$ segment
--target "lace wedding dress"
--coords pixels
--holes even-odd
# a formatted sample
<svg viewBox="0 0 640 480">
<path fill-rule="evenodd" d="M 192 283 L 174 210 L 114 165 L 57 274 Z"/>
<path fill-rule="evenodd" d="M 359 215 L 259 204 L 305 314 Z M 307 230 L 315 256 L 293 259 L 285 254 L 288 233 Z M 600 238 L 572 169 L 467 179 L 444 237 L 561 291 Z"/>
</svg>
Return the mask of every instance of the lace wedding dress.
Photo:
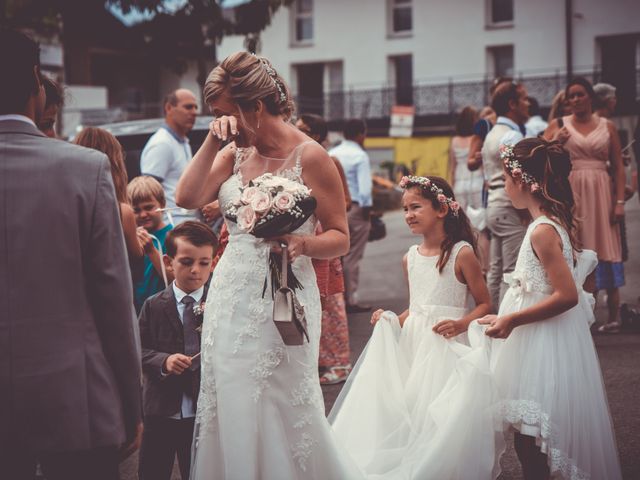
<svg viewBox="0 0 640 480">
<path fill-rule="evenodd" d="M 300 346 L 285 346 L 272 320 L 272 301 L 269 284 L 263 297 L 264 282 L 267 276 L 270 244 L 249 234 L 241 233 L 235 223 L 228 221 L 229 243 L 214 272 L 205 308 L 202 337 L 201 384 L 194 435 L 191 480 L 219 480 L 359 479 L 361 475 L 357 467 L 336 445 L 324 413 L 324 405 L 318 377 L 318 361 L 321 314 L 320 299 L 310 257 L 298 257 L 291 267 L 304 288 L 296 292 L 305 309 L 310 342 Z M 243 182 L 251 179 L 241 171 L 242 162 L 252 155 L 257 155 L 256 149 L 238 150 L 234 174 L 220 187 L 219 198 L 221 206 L 238 199 Z M 300 158 L 304 144 L 300 144 L 286 159 L 279 159 L 276 174 L 302 182 Z M 316 228 L 313 217 L 294 233 L 312 236 Z"/>
<path fill-rule="evenodd" d="M 594 252 L 586 250 L 577 254 L 577 262 L 574 268 L 573 251 L 568 234 L 563 227 L 542 215 L 529 226 L 521 247 L 514 272 L 505 278 L 510 286 L 501 304 L 499 314 L 504 315 L 527 308 L 547 298 L 552 290 L 545 272 L 530 243 L 530 236 L 538 225 L 547 224 L 554 227 L 562 240 L 564 258 L 572 270 L 580 295 L 579 305 L 555 317 L 515 328 L 507 339 L 494 341 L 492 359 L 494 376 L 501 400 L 497 410 L 507 427 L 511 426 L 523 434 L 533 436 L 543 452 L 547 454 L 552 477 L 575 480 L 595 480 L 620 479 L 621 475 L 608 406 L 598 359 L 589 328 L 594 318 L 592 308 L 593 297 L 582 290 L 585 278 L 595 267 L 597 260 Z"/>
<path fill-rule="evenodd" d="M 407 255 L 410 296 L 409 315 L 401 329 L 397 316 L 387 311 L 376 325 L 369 341 L 333 408 L 329 418 L 338 439 L 370 479 L 418 480 L 489 479 L 499 475 L 497 456 L 502 450 L 502 434 L 496 434 L 493 408 L 497 401 L 495 387 L 490 378 L 489 341 L 480 325 L 471 324 L 468 334 L 449 339 L 433 332 L 432 327 L 443 319 L 461 319 L 466 314 L 469 297 L 468 287 L 457 280 L 454 267 L 460 249 L 471 247 L 465 242 L 459 242 L 454 247 L 450 258 L 440 274 L 437 267 L 438 256 L 426 257 L 419 253 L 417 246 L 412 247 Z"/>
</svg>

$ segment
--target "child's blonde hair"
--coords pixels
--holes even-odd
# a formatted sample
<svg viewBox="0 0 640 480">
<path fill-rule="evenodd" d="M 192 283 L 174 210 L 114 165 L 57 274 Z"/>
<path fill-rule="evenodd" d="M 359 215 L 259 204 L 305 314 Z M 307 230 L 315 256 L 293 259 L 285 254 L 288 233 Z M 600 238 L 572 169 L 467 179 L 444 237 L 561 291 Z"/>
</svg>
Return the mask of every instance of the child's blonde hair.
<svg viewBox="0 0 640 480">
<path fill-rule="evenodd" d="M 127 187 L 127 196 L 130 204 L 134 206 L 140 203 L 155 199 L 163 209 L 166 205 L 166 200 L 164 191 L 162 185 L 154 178 L 148 175 L 144 175 L 133 178 Z"/>
</svg>

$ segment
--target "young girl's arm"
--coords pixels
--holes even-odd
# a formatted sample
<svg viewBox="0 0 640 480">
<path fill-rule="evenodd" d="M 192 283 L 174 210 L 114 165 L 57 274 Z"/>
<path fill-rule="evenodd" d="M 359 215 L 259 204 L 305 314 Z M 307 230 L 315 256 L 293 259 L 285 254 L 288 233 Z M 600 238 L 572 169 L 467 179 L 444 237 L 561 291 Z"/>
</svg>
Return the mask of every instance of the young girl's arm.
<svg viewBox="0 0 640 480">
<path fill-rule="evenodd" d="M 562 254 L 562 241 L 554 227 L 546 224 L 541 224 L 533 231 L 531 237 L 531 244 L 545 271 L 553 289 L 553 293 L 542 301 L 523 310 L 500 317 L 493 315 L 489 315 L 483 318 L 479 323 L 491 325 L 486 331 L 487 335 L 496 338 L 507 338 L 513 329 L 518 326 L 544 320 L 558 315 L 574 307 L 578 302 L 578 292 L 571 272 Z"/>
<path fill-rule="evenodd" d="M 483 144 L 482 138 L 478 135 L 474 134 L 471 138 L 468 156 L 467 162 L 467 166 L 470 171 L 474 171 L 478 169 L 482 166 L 482 160 L 481 151 Z"/>
<path fill-rule="evenodd" d="M 482 270 L 479 261 L 471 248 L 463 247 L 457 255 L 455 267 L 456 276 L 458 280 L 467 285 L 476 303 L 476 307 L 470 312 L 462 318 L 458 320 L 444 320 L 439 322 L 433 327 L 433 331 L 448 338 L 450 338 L 466 331 L 469 325 L 473 320 L 484 316 L 491 311 L 491 304 L 490 297 L 486 283 L 482 274 Z"/>
<path fill-rule="evenodd" d="M 380 317 L 385 311 L 381 309 L 377 309 L 372 315 L 370 323 L 374 325 L 379 321 Z M 402 261 L 405 278 L 408 287 L 408 256 L 409 255 L 405 254 Z M 400 315 L 398 315 L 400 326 L 402 327 L 407 318 L 409 314 L 409 309 L 405 309 Z"/>
</svg>

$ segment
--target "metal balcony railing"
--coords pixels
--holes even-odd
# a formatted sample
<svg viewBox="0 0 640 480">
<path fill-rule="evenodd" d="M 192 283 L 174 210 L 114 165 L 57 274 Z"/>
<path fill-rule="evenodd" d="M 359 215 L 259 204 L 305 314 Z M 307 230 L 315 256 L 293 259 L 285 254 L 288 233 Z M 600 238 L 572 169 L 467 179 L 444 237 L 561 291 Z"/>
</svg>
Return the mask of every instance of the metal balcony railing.
<svg viewBox="0 0 640 480">
<path fill-rule="evenodd" d="M 391 86 L 383 86 L 375 88 L 351 89 L 343 91 L 326 93 L 322 98 L 314 98 L 299 96 L 295 98 L 299 112 L 320 114 L 329 120 L 340 120 L 346 118 L 356 118 L 375 119 L 389 117 L 393 105 L 412 103 L 415 108 L 417 116 L 444 115 L 452 115 L 469 105 L 479 108 L 489 103 L 490 78 L 486 78 L 482 80 L 460 81 L 451 78 L 448 82 L 418 84 L 402 89 Z M 558 71 L 552 74 L 538 74 L 520 75 L 515 78 L 525 85 L 530 96 L 535 97 L 542 107 L 549 107 L 554 97 L 566 84 L 566 73 Z M 586 71 L 577 71 L 575 75 L 580 75 L 595 83 L 601 80 L 601 73 L 597 68 Z M 619 98 L 619 106 L 632 112 L 639 99 L 633 98 Z M 636 72 L 636 91 L 640 96 L 640 68 Z"/>
</svg>

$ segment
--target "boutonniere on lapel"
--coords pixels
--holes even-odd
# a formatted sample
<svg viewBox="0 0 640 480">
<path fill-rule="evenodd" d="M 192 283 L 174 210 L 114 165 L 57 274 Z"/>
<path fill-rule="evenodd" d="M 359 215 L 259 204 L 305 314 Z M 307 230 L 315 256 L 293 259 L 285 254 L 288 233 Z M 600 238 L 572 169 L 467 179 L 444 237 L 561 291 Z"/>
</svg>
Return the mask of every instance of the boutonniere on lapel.
<svg viewBox="0 0 640 480">
<path fill-rule="evenodd" d="M 193 305 L 193 312 L 196 318 L 196 323 L 197 321 L 198 325 L 195 329 L 200 335 L 202 332 L 203 318 L 205 307 L 205 302 L 203 301 L 204 302 L 197 303 Z"/>
</svg>

